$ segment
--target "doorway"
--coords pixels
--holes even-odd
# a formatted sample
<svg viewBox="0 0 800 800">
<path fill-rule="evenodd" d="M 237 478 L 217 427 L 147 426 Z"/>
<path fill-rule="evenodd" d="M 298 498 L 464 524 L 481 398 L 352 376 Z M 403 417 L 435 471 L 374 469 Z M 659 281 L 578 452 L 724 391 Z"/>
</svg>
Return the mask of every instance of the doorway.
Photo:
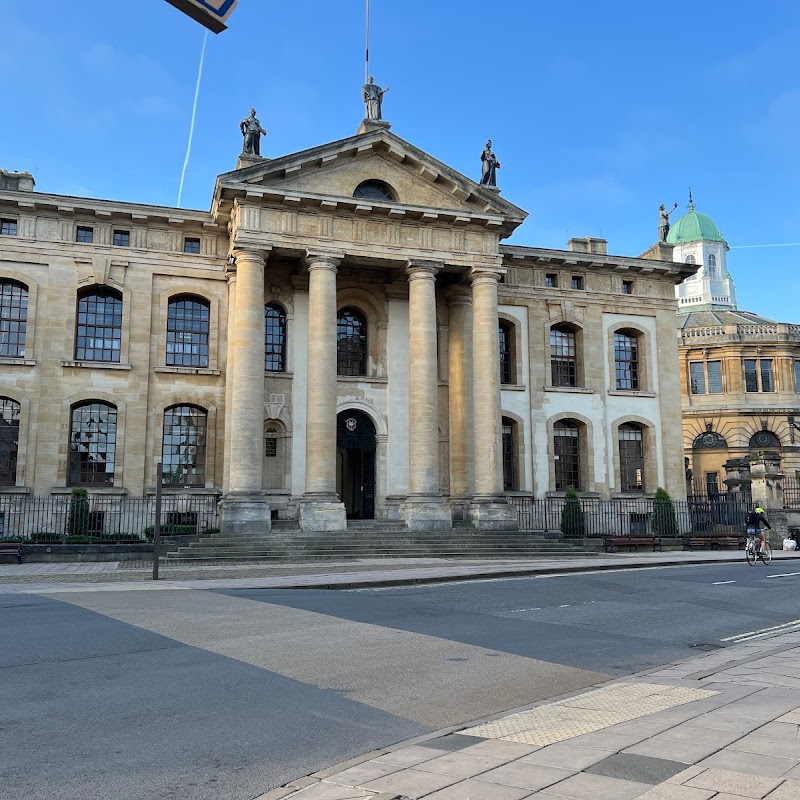
<svg viewBox="0 0 800 800">
<path fill-rule="evenodd" d="M 348 409 L 337 414 L 337 491 L 340 501 L 344 503 L 347 519 L 373 519 L 375 512 L 375 473 L 376 437 L 374 425 L 368 415 L 361 411 L 353 409 Z"/>
</svg>

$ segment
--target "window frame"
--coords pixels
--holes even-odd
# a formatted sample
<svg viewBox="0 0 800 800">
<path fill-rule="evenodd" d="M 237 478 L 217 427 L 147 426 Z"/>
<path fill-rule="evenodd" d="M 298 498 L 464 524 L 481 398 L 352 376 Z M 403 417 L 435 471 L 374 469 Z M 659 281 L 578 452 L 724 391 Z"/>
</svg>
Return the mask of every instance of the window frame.
<svg viewBox="0 0 800 800">
<path fill-rule="evenodd" d="M 500 379 L 501 385 L 517 385 L 516 347 L 516 327 L 513 322 L 501 317 L 498 323 L 499 359 Z"/>
<path fill-rule="evenodd" d="M 571 290 L 584 290 L 584 280 L 583 276 L 579 276 L 573 275 L 571 278 Z"/>
<path fill-rule="evenodd" d="M 372 178 L 360 182 L 353 191 L 353 198 L 376 202 L 381 202 L 390 203 L 397 202 L 397 194 L 392 186 L 382 179 Z"/>
<path fill-rule="evenodd" d="M 558 288 L 558 273 L 545 273 L 545 288 Z"/>
<path fill-rule="evenodd" d="M 634 280 L 622 280 L 622 293 L 626 295 L 630 295 L 634 294 Z"/>
<path fill-rule="evenodd" d="M 615 388 L 618 391 L 642 391 L 644 387 L 643 341 L 644 335 L 640 332 L 624 326 L 613 330 L 613 340 Z M 624 346 L 623 337 L 625 341 L 630 342 L 630 346 Z M 629 357 L 622 357 L 629 353 Z"/>
<path fill-rule="evenodd" d="M 0 281 L 0 357 L 7 358 L 24 359 L 27 346 L 30 304 L 31 296 L 30 287 L 18 280 L 3 277 Z"/>
<path fill-rule="evenodd" d="M 76 310 L 74 348 L 74 357 L 76 361 L 84 361 L 92 363 L 121 363 L 122 340 L 124 321 L 124 301 L 121 293 L 107 287 L 93 286 L 78 292 Z M 98 332 L 103 343 L 110 341 L 111 347 L 88 347 L 86 341 L 90 339 L 95 343 L 98 339 Z M 108 353 L 109 357 L 96 358 L 98 348 L 102 354 Z M 109 325 L 104 322 L 110 316 L 113 323 Z M 92 351 L 93 357 L 87 357 L 87 351 Z M 102 318 L 103 325 L 97 322 L 98 317 Z M 89 323 L 89 317 L 93 317 L 95 322 Z M 105 310 L 107 305 L 111 307 L 110 311 Z M 89 305 L 94 298 L 94 306 Z M 115 309 L 118 303 L 118 315 Z M 89 331 L 95 331 L 90 337 Z M 82 338 L 85 344 L 79 344 Z M 82 316 L 86 318 L 82 323 Z M 96 301 L 103 300 L 102 304 Z"/>
<path fill-rule="evenodd" d="M 75 242 L 85 244 L 90 243 L 94 243 L 94 226 L 76 225 L 75 238 Z"/>
<path fill-rule="evenodd" d="M 287 312 L 279 303 L 267 303 L 264 307 L 265 323 L 264 327 L 265 335 L 265 372 L 278 373 L 285 373 L 287 369 Z M 277 320 L 279 330 L 271 332 L 271 320 Z M 270 366 L 270 358 L 277 359 L 277 366 Z M 275 316 L 270 316 L 269 311 L 278 312 Z"/>
<path fill-rule="evenodd" d="M 624 422 L 617 426 L 617 449 L 619 461 L 619 484 L 620 492 L 626 494 L 646 494 L 647 485 L 647 469 L 645 447 L 645 428 L 637 422 Z M 639 452 L 634 461 L 628 456 L 624 458 L 624 450 L 631 450 L 630 445 L 623 448 L 622 443 L 631 441 L 639 443 Z M 638 472 L 641 479 L 639 482 L 626 482 L 626 478 L 632 473 Z M 630 436 L 623 436 L 623 432 L 630 433 Z M 641 466 L 637 467 L 638 462 Z"/>
<path fill-rule="evenodd" d="M 742 358 L 744 392 L 748 394 L 757 393 L 767 393 L 772 394 L 777 392 L 777 388 L 775 379 L 774 358 Z M 768 381 L 764 382 L 765 375 L 768 375 Z M 764 388 L 766 382 L 770 388 Z M 768 367 L 765 373 L 765 366 Z"/>
<path fill-rule="evenodd" d="M 9 396 L 0 396 L 0 486 L 16 486 L 20 463 L 20 452 L 22 404 Z M 8 463 L 3 462 L 7 451 L 8 457 Z M 10 418 L 5 414 L 8 410 Z M 8 442 L 9 447 L 5 448 Z"/>
<path fill-rule="evenodd" d="M 361 309 L 353 305 L 345 305 L 337 311 L 336 343 L 337 347 L 337 377 L 367 377 L 369 358 L 368 318 Z M 342 322 L 346 316 L 359 322 L 359 333 L 350 331 L 353 326 L 351 322 Z M 341 346 L 344 341 L 350 342 L 346 348 Z M 359 341 L 355 342 L 356 336 Z"/>
<path fill-rule="evenodd" d="M 562 492 L 572 488 L 579 492 L 584 490 L 582 485 L 583 479 L 581 457 L 581 423 L 571 418 L 562 418 L 553 423 L 552 448 L 554 468 L 554 487 L 556 492 Z M 570 463 L 565 466 L 567 458 Z M 566 446 L 565 442 L 569 442 L 569 447 Z M 567 435 L 564 431 L 571 431 Z"/>
<path fill-rule="evenodd" d="M 518 443 L 517 422 L 510 417 L 501 416 L 501 453 L 503 488 L 503 492 L 513 492 L 519 490 L 519 470 L 517 460 Z"/>
<path fill-rule="evenodd" d="M 69 433 L 67 459 L 67 485 L 91 488 L 108 488 L 114 486 L 118 468 L 116 454 L 119 441 L 119 409 L 117 405 L 104 400 L 86 400 L 71 405 L 69 412 Z M 77 433 L 84 439 L 76 439 L 76 416 L 89 416 L 91 421 L 91 414 L 107 414 L 108 418 L 105 423 L 107 427 L 105 433 L 99 428 L 103 423 L 98 420 L 98 430 L 85 427 L 78 417 L 79 426 Z M 99 448 L 105 443 L 105 455 L 112 454 L 110 459 L 90 461 L 92 454 L 100 453 Z M 97 465 L 102 464 L 106 466 L 111 465 L 111 470 L 102 471 L 87 468 L 90 463 Z M 85 477 L 102 475 L 107 476 L 105 480 L 92 480 Z M 83 451 L 73 446 L 75 443 L 88 445 Z M 89 457 L 85 460 L 80 459 L 82 453 Z"/>
<path fill-rule="evenodd" d="M 177 403 L 164 408 L 162 415 L 161 460 L 163 474 L 168 473 L 173 476 L 172 467 L 190 467 L 181 474 L 181 470 L 177 470 L 177 478 L 164 481 L 165 485 L 189 488 L 205 488 L 208 471 L 208 446 L 210 422 L 208 410 L 196 404 L 190 403 Z M 194 442 L 190 439 L 183 442 L 167 441 L 167 436 L 179 438 L 184 436 L 184 429 L 190 427 L 180 421 L 186 418 L 202 420 L 202 424 L 194 424 Z M 180 459 L 185 454 L 176 448 L 188 449 L 194 447 L 194 461 L 182 463 Z M 174 416 L 179 422 L 170 421 Z M 193 413 L 183 413 L 184 409 Z M 202 441 L 200 441 L 200 432 L 202 432 Z M 195 480 L 186 480 L 186 478 L 195 478 Z"/>
<path fill-rule="evenodd" d="M 193 237 L 185 236 L 183 242 L 183 253 L 199 255 L 201 252 L 201 237 Z M 192 249 L 186 249 L 191 245 Z M 196 249 L 193 248 L 196 244 Z"/>
<path fill-rule="evenodd" d="M 19 223 L 18 219 L 12 218 L 0 218 L 0 235 L 7 236 L 17 236 L 18 234 Z"/>
<path fill-rule="evenodd" d="M 197 294 L 179 293 L 167 297 L 165 340 L 165 366 L 201 369 L 209 368 L 211 353 L 211 301 Z M 179 305 L 191 303 L 200 309 L 198 319 L 200 330 L 194 330 L 196 310 L 187 318 L 184 307 L 182 314 L 178 315 Z M 186 329 L 177 327 L 179 320 L 188 325 Z M 192 348 L 197 348 L 197 353 L 192 352 Z M 202 310 L 205 309 L 205 320 Z M 202 322 L 206 322 L 203 330 Z M 184 351 L 189 347 L 189 352 Z M 175 313 L 171 313 L 174 307 Z M 173 345 L 172 351 L 169 345 Z"/>
<path fill-rule="evenodd" d="M 578 333 L 575 328 L 567 323 L 558 323 L 550 326 L 549 331 L 550 363 L 550 378 L 552 387 L 567 388 L 574 388 L 580 386 L 579 363 L 579 346 Z M 559 347 L 558 342 L 566 338 L 566 351 L 562 343 Z M 566 369 L 566 379 L 564 379 Z"/>
</svg>

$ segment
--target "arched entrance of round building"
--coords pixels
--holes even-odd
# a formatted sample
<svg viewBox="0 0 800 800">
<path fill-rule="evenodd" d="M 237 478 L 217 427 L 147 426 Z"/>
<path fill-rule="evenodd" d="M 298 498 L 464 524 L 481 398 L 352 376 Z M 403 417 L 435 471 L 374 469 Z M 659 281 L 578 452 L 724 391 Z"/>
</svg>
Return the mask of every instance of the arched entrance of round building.
<svg viewBox="0 0 800 800">
<path fill-rule="evenodd" d="M 337 494 L 345 506 L 347 519 L 373 519 L 375 512 L 375 496 L 376 432 L 373 422 L 366 413 L 355 409 L 347 409 L 337 414 Z"/>
</svg>

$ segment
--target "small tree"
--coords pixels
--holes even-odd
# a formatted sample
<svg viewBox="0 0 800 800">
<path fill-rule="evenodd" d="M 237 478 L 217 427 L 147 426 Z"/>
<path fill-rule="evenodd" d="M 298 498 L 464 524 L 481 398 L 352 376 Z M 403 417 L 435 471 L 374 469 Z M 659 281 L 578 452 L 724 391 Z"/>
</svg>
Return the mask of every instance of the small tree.
<svg viewBox="0 0 800 800">
<path fill-rule="evenodd" d="M 678 525 L 674 505 L 668 492 L 664 489 L 659 487 L 656 492 L 653 504 L 653 531 L 656 536 L 667 537 L 674 537 L 679 535 Z"/>
<path fill-rule="evenodd" d="M 584 514 L 577 491 L 571 487 L 566 493 L 566 499 L 561 514 L 561 529 L 565 537 L 583 537 L 585 534 L 585 523 Z"/>
<path fill-rule="evenodd" d="M 84 488 L 72 488 L 71 493 L 69 511 L 67 523 L 67 536 L 84 536 L 88 534 L 90 516 L 88 491 Z"/>
</svg>

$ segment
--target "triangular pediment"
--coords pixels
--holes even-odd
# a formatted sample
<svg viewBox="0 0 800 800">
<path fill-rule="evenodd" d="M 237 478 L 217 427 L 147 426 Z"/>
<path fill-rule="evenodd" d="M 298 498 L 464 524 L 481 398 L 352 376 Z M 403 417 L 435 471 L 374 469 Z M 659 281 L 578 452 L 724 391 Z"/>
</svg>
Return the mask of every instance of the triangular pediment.
<svg viewBox="0 0 800 800">
<path fill-rule="evenodd" d="M 295 203 L 318 204 L 328 210 L 338 208 L 366 213 L 397 215 L 405 213 L 459 219 L 492 217 L 507 236 L 528 216 L 523 210 L 502 198 L 496 190 L 481 185 L 386 130 L 376 130 L 275 159 L 263 159 L 218 177 L 214 204 L 241 195 Z M 379 180 L 389 185 L 397 200 L 391 201 L 364 200 L 352 197 L 356 187 L 366 180 Z"/>
</svg>

